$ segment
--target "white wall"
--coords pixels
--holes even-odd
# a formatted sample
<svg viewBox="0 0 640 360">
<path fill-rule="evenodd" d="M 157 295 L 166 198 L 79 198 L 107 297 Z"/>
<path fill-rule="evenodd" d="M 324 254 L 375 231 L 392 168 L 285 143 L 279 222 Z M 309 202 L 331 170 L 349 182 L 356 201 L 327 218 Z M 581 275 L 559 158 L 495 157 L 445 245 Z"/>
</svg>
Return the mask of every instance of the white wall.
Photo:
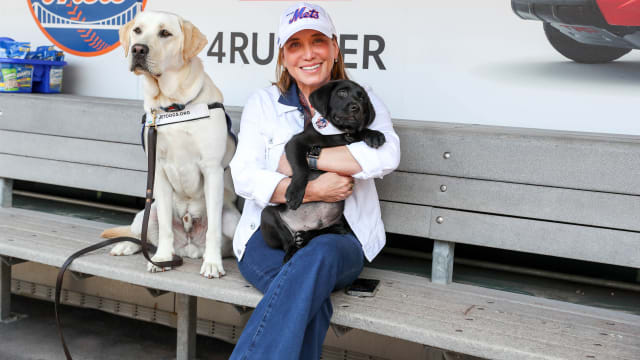
<svg viewBox="0 0 640 360">
<path fill-rule="evenodd" d="M 410 0 L 340 0 L 318 2 L 330 12 L 340 34 L 358 34 L 358 41 L 348 41 L 349 47 L 357 49 L 358 55 L 347 55 L 346 61 L 358 63 L 358 69 L 348 71 L 356 81 L 371 85 L 387 104 L 394 118 L 630 134 L 640 135 L 640 122 L 636 120 L 640 78 L 640 51 L 634 51 L 616 62 L 604 65 L 583 65 L 570 62 L 554 51 L 547 42 L 539 22 L 521 20 L 512 12 L 509 0 L 460 0 L 456 1 Z M 179 13 L 199 27 L 211 42 L 218 32 L 223 32 L 224 50 L 228 53 L 221 64 L 215 58 L 206 56 L 207 47 L 201 54 L 208 72 L 224 93 L 226 104 L 241 106 L 255 89 L 269 84 L 274 78 L 275 63 L 257 66 L 251 59 L 251 46 L 246 50 L 251 64 L 230 63 L 230 32 L 259 33 L 259 55 L 266 56 L 268 33 L 276 31 L 280 12 L 294 1 L 186 0 L 147 0 L 147 9 L 161 9 Z M 87 58 L 69 55 L 64 77 L 65 92 L 96 96 L 140 98 L 139 82 L 128 71 L 120 48 L 103 56 Z M 35 46 L 48 43 L 32 19 L 25 1 L 4 1 L 0 19 L 4 25 L 2 33 L 20 40 L 30 40 Z M 387 45 L 381 57 L 387 70 L 379 70 L 374 61 L 367 70 L 362 69 L 363 34 L 381 35 Z"/>
</svg>

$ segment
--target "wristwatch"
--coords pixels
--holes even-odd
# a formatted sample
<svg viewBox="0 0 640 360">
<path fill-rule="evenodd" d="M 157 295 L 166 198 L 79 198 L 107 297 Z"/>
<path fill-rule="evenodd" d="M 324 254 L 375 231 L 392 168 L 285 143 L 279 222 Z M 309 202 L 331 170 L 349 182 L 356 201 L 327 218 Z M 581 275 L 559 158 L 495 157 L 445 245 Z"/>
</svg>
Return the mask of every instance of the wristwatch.
<svg viewBox="0 0 640 360">
<path fill-rule="evenodd" d="M 322 149 L 320 146 L 314 145 L 309 150 L 306 155 L 307 161 L 308 164 L 310 169 L 314 169 L 314 170 L 318 169 L 317 167 L 317 163 L 320 153 Z"/>
</svg>

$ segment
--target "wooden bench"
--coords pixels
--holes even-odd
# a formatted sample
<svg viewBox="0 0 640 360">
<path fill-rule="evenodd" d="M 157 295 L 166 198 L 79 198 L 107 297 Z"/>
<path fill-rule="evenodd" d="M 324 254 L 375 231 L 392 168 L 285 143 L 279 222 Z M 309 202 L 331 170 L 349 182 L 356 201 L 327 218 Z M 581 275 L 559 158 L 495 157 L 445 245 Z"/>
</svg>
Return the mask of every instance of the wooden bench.
<svg viewBox="0 0 640 360">
<path fill-rule="evenodd" d="M 374 298 L 354 298 L 337 291 L 332 297 L 335 310 L 331 323 L 345 329 L 359 329 L 442 349 L 489 359 L 631 359 L 640 358 L 640 316 L 632 314 L 455 283 L 451 283 L 455 242 L 640 268 L 640 180 L 640 150 L 639 137 L 575 133 L 399 120 L 395 122 L 402 144 L 402 161 L 399 170 L 377 182 L 387 232 L 435 239 L 431 283 L 427 278 L 367 267 L 362 275 L 382 279 L 379 291 Z M 0 95 L 0 100 L 0 198 L 5 208 L 0 209 L 0 254 L 4 257 L 0 270 L 0 317 L 10 317 L 9 300 L 12 264 L 25 260 L 59 267 L 72 252 L 98 240 L 98 235 L 108 224 L 11 208 L 11 181 L 17 179 L 142 197 L 146 174 L 144 154 L 139 146 L 141 103 L 137 101 L 91 98 L 66 95 Z M 191 359 L 195 357 L 196 297 L 254 308 L 262 296 L 239 273 L 234 259 L 225 260 L 226 276 L 212 281 L 198 275 L 198 261 L 187 260 L 183 267 L 165 273 L 153 274 L 146 272 L 142 256 L 108 257 L 105 249 L 76 260 L 70 270 L 176 293 L 178 359 Z M 229 109 L 237 128 L 241 108 Z"/>
</svg>

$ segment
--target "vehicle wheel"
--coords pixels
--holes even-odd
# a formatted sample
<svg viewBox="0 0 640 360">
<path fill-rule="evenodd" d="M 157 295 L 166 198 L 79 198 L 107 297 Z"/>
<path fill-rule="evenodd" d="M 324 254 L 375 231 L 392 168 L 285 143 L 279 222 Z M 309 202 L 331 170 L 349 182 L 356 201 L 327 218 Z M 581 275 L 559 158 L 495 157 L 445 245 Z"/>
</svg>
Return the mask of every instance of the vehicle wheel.
<svg viewBox="0 0 640 360">
<path fill-rule="evenodd" d="M 581 63 L 587 63 L 591 64 L 598 63 L 604 63 L 616 60 L 631 51 L 631 49 L 602 46 L 585 44 L 577 41 L 564 34 L 549 23 L 545 22 L 543 26 L 546 36 L 553 47 L 560 53 L 571 60 Z"/>
</svg>

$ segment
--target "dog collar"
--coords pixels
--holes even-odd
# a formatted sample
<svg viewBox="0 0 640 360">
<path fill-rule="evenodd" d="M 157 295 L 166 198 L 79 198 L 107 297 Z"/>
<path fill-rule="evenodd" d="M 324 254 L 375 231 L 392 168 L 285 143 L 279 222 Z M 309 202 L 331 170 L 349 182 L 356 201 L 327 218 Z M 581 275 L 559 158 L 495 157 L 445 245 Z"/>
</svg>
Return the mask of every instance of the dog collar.
<svg viewBox="0 0 640 360">
<path fill-rule="evenodd" d="M 165 112 L 172 112 L 177 111 L 184 110 L 187 105 L 189 105 L 189 103 L 185 104 L 179 104 L 175 103 L 167 107 L 161 107 L 159 108 Z"/>
<path fill-rule="evenodd" d="M 180 111 L 186 109 L 184 108 L 192 104 L 192 102 L 200 96 L 204 89 L 204 87 L 201 87 L 198 93 L 198 94 L 189 101 L 188 102 L 183 104 L 175 103 L 174 103 L 167 107 L 161 107 L 159 108 L 165 112 L 167 112 Z M 216 102 L 212 104 L 209 104 L 209 109 L 220 107 L 224 108 L 221 103 L 217 102 Z"/>
<path fill-rule="evenodd" d="M 316 113 L 312 119 L 311 122 L 314 128 L 318 132 L 323 135 L 334 135 L 343 134 L 343 132 L 338 129 L 325 118 L 318 112 L 316 110 Z"/>
</svg>

